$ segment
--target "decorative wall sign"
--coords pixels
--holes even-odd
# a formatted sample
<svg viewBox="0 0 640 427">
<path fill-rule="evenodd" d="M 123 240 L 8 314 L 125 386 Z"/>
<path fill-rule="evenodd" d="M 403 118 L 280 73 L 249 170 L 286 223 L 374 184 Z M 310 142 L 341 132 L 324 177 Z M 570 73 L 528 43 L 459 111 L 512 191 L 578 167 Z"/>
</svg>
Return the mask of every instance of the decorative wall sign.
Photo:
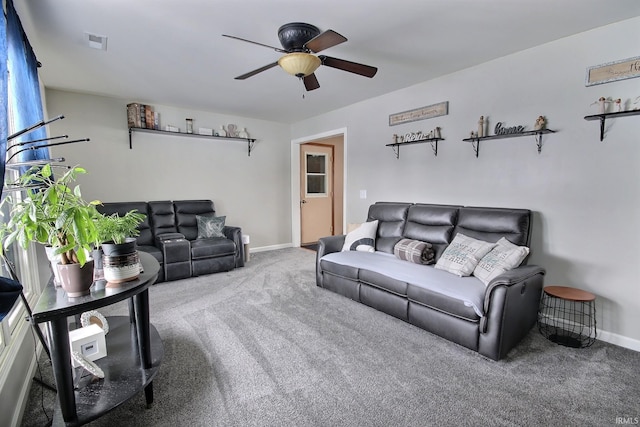
<svg viewBox="0 0 640 427">
<path fill-rule="evenodd" d="M 508 127 L 504 127 L 502 122 L 498 122 L 495 127 L 495 134 L 497 135 L 501 135 L 516 134 L 523 133 L 525 130 L 525 126 L 520 125 L 516 126 Z"/>
<path fill-rule="evenodd" d="M 597 85 L 630 78 L 640 77 L 640 57 L 636 57 L 612 62 L 587 68 L 585 86 Z"/>
<path fill-rule="evenodd" d="M 421 120 L 446 115 L 448 114 L 448 100 L 440 103 L 402 112 L 389 115 L 389 126 L 399 125 L 399 124 Z"/>
</svg>

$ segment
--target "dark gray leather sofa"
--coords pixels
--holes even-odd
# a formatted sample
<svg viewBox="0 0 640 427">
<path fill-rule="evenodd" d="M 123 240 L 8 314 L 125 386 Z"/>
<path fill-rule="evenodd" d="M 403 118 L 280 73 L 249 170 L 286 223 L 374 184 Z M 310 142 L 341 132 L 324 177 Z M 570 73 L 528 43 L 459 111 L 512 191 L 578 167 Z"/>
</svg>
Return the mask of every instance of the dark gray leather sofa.
<svg viewBox="0 0 640 427">
<path fill-rule="evenodd" d="M 117 202 L 105 203 L 97 207 L 101 213 L 122 215 L 134 209 L 148 216 L 139 227 L 140 234 L 137 238 L 137 249 L 150 253 L 157 259 L 161 266 L 158 282 L 167 281 L 225 271 L 244 266 L 244 252 L 240 227 L 225 226 L 223 231 L 226 238 L 197 239 L 198 231 L 196 215 L 215 215 L 214 203 L 210 200 L 183 200 L 179 201 Z"/>
<path fill-rule="evenodd" d="M 432 243 L 438 259 L 458 232 L 473 238 L 495 243 L 502 237 L 519 246 L 530 246 L 531 211 L 522 209 L 515 209 L 379 202 L 370 206 L 367 221 L 379 220 L 375 244 L 377 257 L 402 269 L 402 274 L 384 270 L 384 264 L 367 266 L 336 260 L 342 248 L 345 236 L 329 236 L 319 240 L 316 264 L 316 281 L 318 286 L 343 295 L 410 323 L 477 352 L 494 360 L 502 359 L 535 325 L 543 284 L 544 269 L 536 266 L 521 265 L 495 278 L 486 286 L 475 277 L 461 278 L 445 271 L 434 269 L 432 265 L 420 265 L 389 257 L 396 243 L 403 237 Z M 443 286 L 455 286 L 465 280 L 466 291 L 457 286 L 455 292 L 471 291 L 475 296 L 456 296 L 442 291 Z M 469 304 L 475 298 L 477 304 Z"/>
</svg>

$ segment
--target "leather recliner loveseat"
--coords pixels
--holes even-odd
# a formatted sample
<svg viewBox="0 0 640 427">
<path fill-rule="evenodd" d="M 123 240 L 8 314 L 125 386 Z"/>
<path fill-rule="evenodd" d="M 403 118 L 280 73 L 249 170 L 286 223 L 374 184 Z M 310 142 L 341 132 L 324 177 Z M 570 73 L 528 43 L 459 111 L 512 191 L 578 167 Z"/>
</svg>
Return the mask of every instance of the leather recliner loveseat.
<svg viewBox="0 0 640 427">
<path fill-rule="evenodd" d="M 157 282 L 167 281 L 219 272 L 228 271 L 244 266 L 244 253 L 241 228 L 225 225 L 223 232 L 226 237 L 206 238 L 198 239 L 198 227 L 196 215 L 215 216 L 214 202 L 210 200 L 182 200 L 180 201 L 119 202 L 105 203 L 96 207 L 100 212 L 107 215 L 114 214 L 123 215 L 132 210 L 145 214 L 147 219 L 138 226 L 140 233 L 137 239 L 137 249 L 149 253 L 157 259 L 161 267 Z"/>
<path fill-rule="evenodd" d="M 531 211 L 523 209 L 516 209 L 385 202 L 379 202 L 370 206 L 367 221 L 378 221 L 374 253 L 343 250 L 345 235 L 324 237 L 319 240 L 316 263 L 316 281 L 317 285 L 396 317 L 495 360 L 503 358 L 535 325 L 543 284 L 544 268 L 526 265 L 526 258 L 520 265 L 497 276 L 486 285 L 474 276 L 460 277 L 447 271 L 397 258 L 394 254 L 394 247 L 402 238 L 431 243 L 437 261 L 458 233 L 481 241 L 495 243 L 503 237 L 515 245 L 528 247 L 530 243 Z"/>
</svg>

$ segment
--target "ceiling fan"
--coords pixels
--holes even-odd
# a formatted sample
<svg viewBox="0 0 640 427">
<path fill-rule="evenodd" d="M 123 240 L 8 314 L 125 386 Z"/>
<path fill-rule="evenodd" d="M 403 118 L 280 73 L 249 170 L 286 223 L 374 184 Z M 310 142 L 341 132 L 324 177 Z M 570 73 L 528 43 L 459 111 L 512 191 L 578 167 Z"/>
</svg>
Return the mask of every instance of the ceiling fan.
<svg viewBox="0 0 640 427">
<path fill-rule="evenodd" d="M 269 48 L 284 54 L 279 60 L 234 78 L 238 80 L 243 80 L 274 67 L 278 65 L 290 74 L 302 79 L 307 92 L 320 87 L 314 72 L 321 65 L 353 73 L 371 78 L 377 73 L 378 68 L 324 55 L 314 55 L 319 52 L 347 41 L 345 37 L 332 30 L 327 30 L 321 33 L 319 29 L 311 24 L 295 22 L 282 25 L 278 30 L 278 35 L 282 48 L 276 47 L 230 35 L 222 34 L 226 37 L 239 40 Z"/>
</svg>

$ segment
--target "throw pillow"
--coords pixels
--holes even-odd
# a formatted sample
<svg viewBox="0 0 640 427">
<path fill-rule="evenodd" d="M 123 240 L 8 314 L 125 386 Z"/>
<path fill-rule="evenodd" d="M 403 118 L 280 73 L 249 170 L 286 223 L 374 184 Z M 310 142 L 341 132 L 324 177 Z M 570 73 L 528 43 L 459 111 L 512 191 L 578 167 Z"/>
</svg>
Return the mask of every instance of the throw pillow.
<svg viewBox="0 0 640 427">
<path fill-rule="evenodd" d="M 223 231 L 225 224 L 226 216 L 200 215 L 196 215 L 197 224 L 198 228 L 198 239 L 207 238 L 221 237 L 225 237 Z"/>
<path fill-rule="evenodd" d="M 378 220 L 373 220 L 375 221 L 365 222 L 357 228 L 346 235 L 342 251 L 354 251 L 375 252 L 375 240 L 378 224 Z"/>
<path fill-rule="evenodd" d="M 453 240 L 447 247 L 437 262 L 435 268 L 447 271 L 462 277 L 471 275 L 478 263 L 496 244 L 475 239 L 462 234 L 458 233 Z"/>
<path fill-rule="evenodd" d="M 498 241 L 496 246 L 486 255 L 480 261 L 472 273 L 486 285 L 493 279 L 499 275 L 520 265 L 523 260 L 529 253 L 529 247 L 518 246 L 510 242 L 504 237 Z"/>
<path fill-rule="evenodd" d="M 394 254 L 397 258 L 411 262 L 425 265 L 432 264 L 435 260 L 435 252 L 431 243 L 409 239 L 401 239 L 394 247 Z"/>
</svg>

